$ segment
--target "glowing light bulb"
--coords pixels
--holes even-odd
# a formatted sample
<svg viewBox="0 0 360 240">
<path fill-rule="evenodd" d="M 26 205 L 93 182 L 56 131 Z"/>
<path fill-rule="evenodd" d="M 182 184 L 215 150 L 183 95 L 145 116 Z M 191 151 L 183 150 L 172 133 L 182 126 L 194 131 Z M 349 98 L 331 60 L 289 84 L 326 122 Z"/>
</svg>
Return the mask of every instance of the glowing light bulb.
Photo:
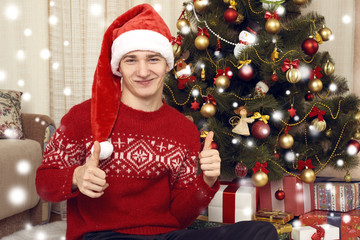
<svg viewBox="0 0 360 240">
<path fill-rule="evenodd" d="M 19 79 L 17 83 L 18 86 L 20 87 L 24 87 L 25 85 L 25 81 L 21 79 Z"/>
<path fill-rule="evenodd" d="M 71 88 L 69 87 L 65 87 L 67 88 L 64 88 L 63 92 L 65 96 L 70 96 L 72 91 L 71 92 Z"/>
<path fill-rule="evenodd" d="M 344 24 L 348 24 L 351 23 L 352 19 L 350 18 L 352 17 L 346 14 L 342 17 L 342 21 Z"/>
<path fill-rule="evenodd" d="M 298 220 L 294 220 L 292 223 L 293 227 L 301 227 L 301 222 Z"/>
<path fill-rule="evenodd" d="M 288 95 L 292 94 L 291 93 L 291 91 L 290 90 L 286 90 L 285 94 Z"/>
<path fill-rule="evenodd" d="M 329 86 L 329 88 L 331 92 L 335 92 L 337 89 L 337 85 L 335 83 L 331 83 Z"/>
<path fill-rule="evenodd" d="M 6 17 L 10 20 L 16 20 L 18 17 L 20 13 L 19 8 L 17 6 L 13 5 L 10 5 L 6 7 L 5 12 Z"/>
<path fill-rule="evenodd" d="M 358 152 L 358 150 L 356 146 L 352 145 L 351 145 L 347 147 L 347 151 L 348 155 L 353 156 L 357 154 Z"/>
<path fill-rule="evenodd" d="M 40 53 L 40 57 L 45 60 L 48 60 L 50 58 L 51 54 L 49 50 L 47 49 L 42 49 Z"/>
<path fill-rule="evenodd" d="M 69 46 L 69 41 L 65 40 L 64 42 L 64 46 Z"/>
<path fill-rule="evenodd" d="M 232 104 L 233 108 L 238 108 L 239 105 L 238 102 L 233 102 Z"/>
<path fill-rule="evenodd" d="M 22 99 L 22 100 L 27 102 L 31 100 L 31 94 L 27 92 L 25 92 L 24 94 L 23 92 Z"/>
<path fill-rule="evenodd" d="M 191 28 L 187 26 L 183 26 L 181 29 L 181 33 L 185 35 L 189 34 L 191 29 L 189 29 Z"/>
<path fill-rule="evenodd" d="M 56 16 L 52 15 L 50 16 L 49 17 L 49 24 L 52 25 L 56 25 L 58 22 L 58 18 Z"/>
<path fill-rule="evenodd" d="M 345 214 L 342 219 L 344 223 L 349 223 L 351 220 L 351 216 L 347 214 Z"/>
<path fill-rule="evenodd" d="M 54 1 L 50 1 L 49 3 L 50 7 L 54 7 L 55 6 L 55 2 Z"/>
<path fill-rule="evenodd" d="M 280 121 L 283 117 L 283 115 L 281 111 L 277 110 L 275 111 L 274 111 L 272 115 L 272 119 L 275 121 Z"/>
<path fill-rule="evenodd" d="M 254 142 L 251 140 L 247 140 L 246 145 L 249 147 L 253 147 L 254 146 Z"/>
<path fill-rule="evenodd" d="M 332 188 L 332 184 L 331 183 L 327 183 L 325 187 L 326 187 L 327 190 L 331 190 Z"/>
<path fill-rule="evenodd" d="M 192 95 L 194 97 L 195 97 L 199 96 L 200 92 L 199 90 L 195 88 L 194 90 L 193 88 Z"/>
<path fill-rule="evenodd" d="M 155 10 L 156 11 L 159 13 L 160 13 L 162 9 L 162 5 L 158 3 L 157 3 L 153 5 L 153 7 Z"/>
<path fill-rule="evenodd" d="M 25 175 L 29 173 L 31 169 L 31 163 L 30 165 L 29 161 L 25 160 L 22 160 L 18 162 L 16 166 L 17 172 L 21 175 Z"/>
<path fill-rule="evenodd" d="M 344 160 L 340 159 L 338 159 L 336 163 L 338 164 L 336 165 L 340 167 L 344 166 Z"/>
<path fill-rule="evenodd" d="M 90 7 L 90 14 L 93 16 L 100 16 L 103 10 L 101 5 L 99 4 L 92 4 Z"/>
<path fill-rule="evenodd" d="M 287 151 L 284 156 L 284 159 L 289 162 L 293 162 L 296 158 L 296 156 L 294 152 L 292 151 Z"/>
<path fill-rule="evenodd" d="M 24 204 L 26 200 L 27 196 L 26 191 L 21 187 L 14 187 L 12 188 L 11 188 L 8 194 L 8 199 L 12 205 L 18 206 Z"/>
<path fill-rule="evenodd" d="M 17 59 L 20 60 L 24 60 L 25 58 L 25 54 L 24 50 L 18 50 L 16 56 Z"/>
<path fill-rule="evenodd" d="M 236 144 L 240 142 L 239 141 L 237 138 L 233 138 L 232 140 L 232 144 Z"/>
<path fill-rule="evenodd" d="M 193 5 L 192 4 L 188 4 L 187 3 L 186 8 L 188 11 L 192 11 L 193 9 Z"/>
<path fill-rule="evenodd" d="M 24 31 L 24 35 L 28 37 L 32 35 L 32 30 L 28 28 L 27 27 Z"/>
<path fill-rule="evenodd" d="M 222 88 L 218 88 L 218 92 L 221 93 L 225 92 L 224 91 L 224 89 Z"/>
<path fill-rule="evenodd" d="M 53 70 L 57 70 L 58 69 L 60 64 L 58 62 L 54 62 L 52 65 Z"/>
<path fill-rule="evenodd" d="M 276 11 L 279 16 L 283 16 L 285 13 L 285 9 L 282 5 L 278 5 L 280 6 L 276 9 Z"/>
</svg>

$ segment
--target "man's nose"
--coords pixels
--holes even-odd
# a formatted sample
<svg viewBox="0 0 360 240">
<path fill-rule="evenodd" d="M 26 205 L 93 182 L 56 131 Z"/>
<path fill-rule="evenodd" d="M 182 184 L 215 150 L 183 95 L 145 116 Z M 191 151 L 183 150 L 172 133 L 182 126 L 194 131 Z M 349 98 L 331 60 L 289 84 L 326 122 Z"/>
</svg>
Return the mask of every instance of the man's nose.
<svg viewBox="0 0 360 240">
<path fill-rule="evenodd" d="M 146 77 L 148 76 L 150 72 L 149 65 L 147 62 L 148 61 L 139 61 L 137 72 L 138 76 L 142 77 Z"/>
</svg>

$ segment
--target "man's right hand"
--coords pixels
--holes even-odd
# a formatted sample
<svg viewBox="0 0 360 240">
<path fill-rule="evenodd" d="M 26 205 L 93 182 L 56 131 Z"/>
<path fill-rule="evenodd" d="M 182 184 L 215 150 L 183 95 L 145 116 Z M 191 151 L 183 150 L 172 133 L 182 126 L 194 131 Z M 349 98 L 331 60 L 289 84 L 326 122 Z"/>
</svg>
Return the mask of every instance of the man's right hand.
<svg viewBox="0 0 360 240">
<path fill-rule="evenodd" d="M 94 149 L 93 153 L 83 166 L 80 166 L 75 169 L 73 174 L 72 191 L 78 188 L 81 193 L 92 198 L 98 198 L 104 194 L 104 190 L 110 185 L 106 181 L 106 173 L 98 167 L 99 164 L 100 146 L 99 142 L 95 141 L 94 144 Z"/>
</svg>

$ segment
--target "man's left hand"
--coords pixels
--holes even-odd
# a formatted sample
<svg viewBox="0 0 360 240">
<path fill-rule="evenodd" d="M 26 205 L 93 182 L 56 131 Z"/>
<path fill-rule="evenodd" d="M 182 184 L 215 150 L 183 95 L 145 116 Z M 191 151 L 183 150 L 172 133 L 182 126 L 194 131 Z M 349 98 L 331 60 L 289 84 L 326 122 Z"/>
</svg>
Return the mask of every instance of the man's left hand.
<svg viewBox="0 0 360 240">
<path fill-rule="evenodd" d="M 210 131 L 206 137 L 204 144 L 203 150 L 201 151 L 199 155 L 200 163 L 200 167 L 203 172 L 203 178 L 206 184 L 210 187 L 212 187 L 216 181 L 219 176 L 220 176 L 221 160 L 218 150 L 214 149 L 211 149 L 211 144 L 213 139 L 214 133 L 215 132 Z"/>
</svg>

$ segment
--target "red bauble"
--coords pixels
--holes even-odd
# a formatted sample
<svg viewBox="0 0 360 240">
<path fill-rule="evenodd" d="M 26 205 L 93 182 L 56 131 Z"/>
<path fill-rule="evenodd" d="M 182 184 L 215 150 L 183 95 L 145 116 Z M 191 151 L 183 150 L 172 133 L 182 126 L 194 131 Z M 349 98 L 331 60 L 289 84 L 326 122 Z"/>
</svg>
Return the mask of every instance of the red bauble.
<svg viewBox="0 0 360 240">
<path fill-rule="evenodd" d="M 357 141 L 353 139 L 351 139 L 347 144 L 347 153 L 352 156 L 357 155 L 355 154 L 359 153 L 360 149 L 360 143 Z"/>
<path fill-rule="evenodd" d="M 218 146 L 216 142 L 214 141 L 212 141 L 211 144 L 211 149 L 218 149 Z"/>
<path fill-rule="evenodd" d="M 241 162 L 239 163 L 235 166 L 235 172 L 238 177 L 243 178 L 247 175 L 247 173 L 248 169 L 247 169 L 246 165 Z"/>
<path fill-rule="evenodd" d="M 269 125 L 260 120 L 256 122 L 255 122 L 252 127 L 251 130 L 252 135 L 256 138 L 259 139 L 263 139 L 270 135 L 270 129 Z"/>
<path fill-rule="evenodd" d="M 239 78 L 244 81 L 248 81 L 252 79 L 254 75 L 254 71 L 251 65 L 250 64 L 246 64 L 240 68 L 238 74 Z"/>
<path fill-rule="evenodd" d="M 276 191 L 275 194 L 275 198 L 278 200 L 283 200 L 285 197 L 285 192 L 281 189 L 280 189 Z"/>
<path fill-rule="evenodd" d="M 305 100 L 308 101 L 312 101 L 314 97 L 314 95 L 310 92 L 308 92 L 305 96 Z"/>
<path fill-rule="evenodd" d="M 277 82 L 278 80 L 279 79 L 277 74 L 275 73 L 271 75 L 271 81 L 273 82 Z"/>
<path fill-rule="evenodd" d="M 278 161 L 280 157 L 278 153 L 276 152 L 274 152 L 272 156 L 272 160 L 277 161 Z"/>
<path fill-rule="evenodd" d="M 319 46 L 317 41 L 316 40 L 312 38 L 307 38 L 309 39 L 304 40 L 301 47 L 302 47 L 302 49 L 305 53 L 306 54 L 311 56 L 315 54 L 318 50 Z"/>
<path fill-rule="evenodd" d="M 238 12 L 232 8 L 228 8 L 224 13 L 224 18 L 226 21 L 232 23 L 230 22 L 235 22 L 235 20 L 236 20 L 238 16 Z"/>
</svg>

